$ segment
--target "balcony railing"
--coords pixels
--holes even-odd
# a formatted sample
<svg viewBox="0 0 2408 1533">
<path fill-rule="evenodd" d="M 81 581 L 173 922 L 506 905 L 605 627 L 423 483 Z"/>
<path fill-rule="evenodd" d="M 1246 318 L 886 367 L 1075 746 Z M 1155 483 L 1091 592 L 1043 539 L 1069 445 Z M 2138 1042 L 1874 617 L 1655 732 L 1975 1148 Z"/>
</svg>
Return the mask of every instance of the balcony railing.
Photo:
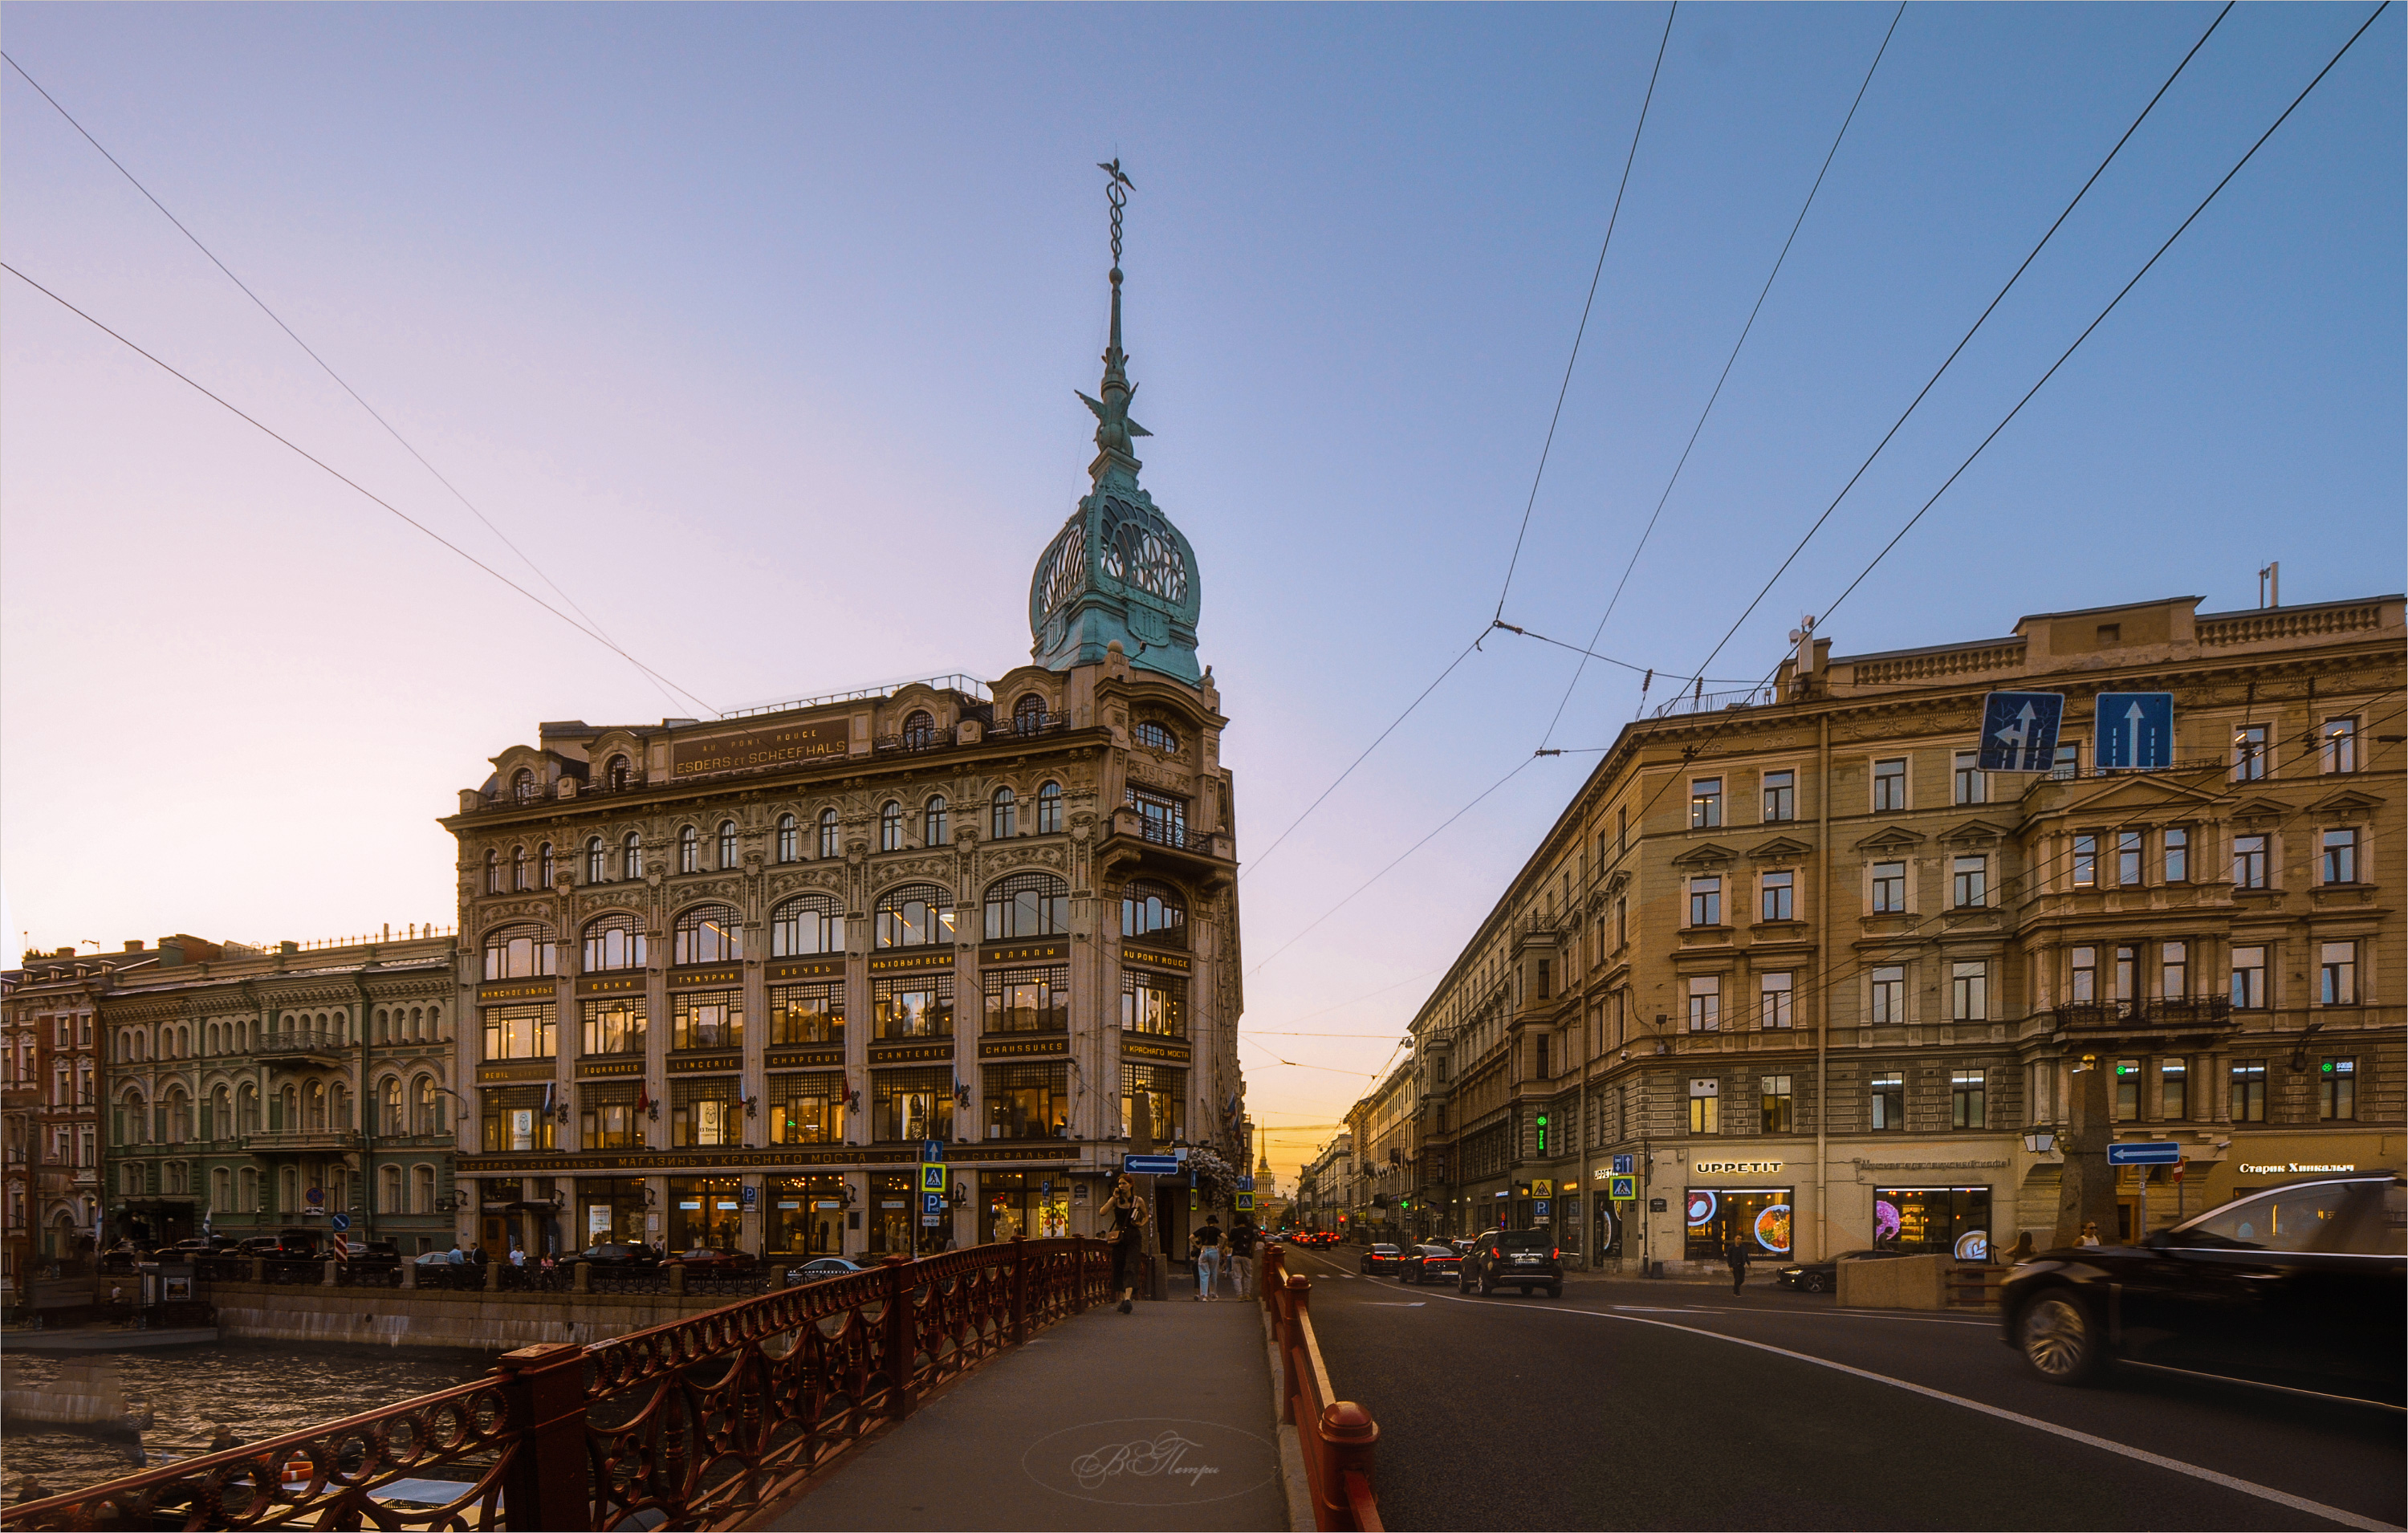
<svg viewBox="0 0 2408 1533">
<path fill-rule="evenodd" d="M 2228 997 L 2206 998 L 2114 1002 L 2061 1006 L 2049 1013 L 2057 1028 L 2068 1030 L 2100 1030 L 2140 1027 L 2195 1028 L 2229 1025 L 2232 1007 Z"/>
<path fill-rule="evenodd" d="M 1077 1237 L 994 1243 L 791 1288 L 585 1347 L 553 1342 L 511 1352 L 483 1379 L 224 1453 L 201 1454 L 76 1492 L 12 1505 L 0 1514 L 5 1529 L 178 1526 L 479 1528 L 510 1527 L 741 1526 L 781 1503 L 805 1481 L 868 1437 L 874 1425 L 909 1416 L 928 1391 L 998 1357 L 1042 1327 L 1107 1299 L 1111 1248 L 1101 1240 Z M 380 1500 L 401 1481 L 455 1481 L 459 1494 L 438 1507 L 404 1506 Z"/>
<path fill-rule="evenodd" d="M 1742 690 L 1713 693 L 1695 691 L 1678 695 L 1656 708 L 1652 717 L 1664 718 L 1772 705 L 1778 700 L 1775 689 L 1768 687 L 1753 687 Z"/>
<path fill-rule="evenodd" d="M 1172 823 L 1140 815 L 1134 817 L 1138 835 L 1145 842 L 1211 856 L 1216 833 L 1188 829 L 1182 823 Z"/>
<path fill-rule="evenodd" d="M 351 1129 L 300 1129 L 253 1133 L 245 1137 L 242 1142 L 245 1151 L 256 1153 L 325 1152 L 340 1152 L 359 1148 L 361 1135 Z"/>
<path fill-rule="evenodd" d="M 337 1055 L 351 1047 L 331 1030 L 295 1030 L 276 1033 L 265 1033 L 254 1041 L 249 1053 L 263 1058 L 292 1057 L 318 1057 Z"/>
</svg>

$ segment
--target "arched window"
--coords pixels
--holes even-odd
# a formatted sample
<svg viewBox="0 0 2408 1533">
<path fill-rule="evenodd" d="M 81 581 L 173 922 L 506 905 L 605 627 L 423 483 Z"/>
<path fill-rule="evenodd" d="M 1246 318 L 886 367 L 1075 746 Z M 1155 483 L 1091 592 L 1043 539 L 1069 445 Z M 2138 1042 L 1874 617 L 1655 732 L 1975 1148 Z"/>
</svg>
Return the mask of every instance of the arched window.
<svg viewBox="0 0 2408 1533">
<path fill-rule="evenodd" d="M 899 802 L 890 800 L 882 806 L 880 814 L 880 851 L 884 852 L 901 851 L 903 844 L 903 814 Z"/>
<path fill-rule="evenodd" d="M 1016 701 L 1012 710 L 1012 723 L 1015 733 L 1032 735 L 1040 732 L 1044 726 L 1046 715 L 1045 699 L 1035 692 L 1022 695 Z"/>
<path fill-rule="evenodd" d="M 549 890 L 554 886 L 556 874 L 554 847 L 548 841 L 540 844 L 538 856 L 538 888 Z"/>
<path fill-rule="evenodd" d="M 722 870 L 734 869 L 738 864 L 738 828 L 734 820 L 725 820 L 719 824 L 717 836 L 716 867 Z"/>
<path fill-rule="evenodd" d="M 411 1212 L 427 1213 L 435 1211 L 436 1171 L 432 1166 L 421 1165 L 412 1168 Z"/>
<path fill-rule="evenodd" d="M 743 956 L 739 913 L 732 907 L 721 903 L 695 907 L 679 916 L 673 928 L 674 947 L 672 963 L 679 966 L 736 961 Z"/>
<path fill-rule="evenodd" d="M 916 751 L 929 749 L 936 743 L 936 727 L 934 719 L 927 710 L 913 711 L 903 723 L 902 740 L 906 749 Z"/>
<path fill-rule="evenodd" d="M 222 1084 L 212 1092 L 208 1107 L 204 1129 L 205 1137 L 212 1140 L 230 1139 L 236 1133 L 231 1095 Z"/>
<path fill-rule="evenodd" d="M 625 880 L 635 880 L 642 878 L 641 847 L 639 833 L 631 831 L 624 836 L 622 845 L 622 868 L 621 877 Z"/>
<path fill-rule="evenodd" d="M 996 788 L 991 798 L 991 839 L 1010 839 L 1017 834 L 1017 811 L 1015 795 L 1009 786 Z"/>
<path fill-rule="evenodd" d="M 836 901 L 828 895 L 813 894 L 796 896 L 779 905 L 772 912 L 770 926 L 771 957 L 783 957 L 838 953 L 842 951 L 842 924 Z"/>
<path fill-rule="evenodd" d="M 780 816 L 776 824 L 776 860 L 782 864 L 799 861 L 799 828 L 796 817 L 789 812 Z"/>
<path fill-rule="evenodd" d="M 323 1082 L 314 1081 L 309 1083 L 306 1096 L 306 1114 L 303 1125 L 308 1131 L 323 1132 L 328 1126 L 328 1104 Z"/>
<path fill-rule="evenodd" d="M 416 1134 L 420 1136 L 440 1135 L 444 1128 L 436 1082 L 431 1076 L 421 1075 L 414 1082 L 413 1112 Z"/>
<path fill-rule="evenodd" d="M 398 1078 L 387 1078 L 380 1089 L 380 1107 L 377 1125 L 378 1132 L 391 1136 L 408 1135 L 408 1129 L 405 1120 L 402 1086 Z"/>
<path fill-rule="evenodd" d="M 188 1098 L 179 1092 L 169 1096 L 166 1110 L 166 1136 L 169 1142 L 179 1144 L 186 1143 L 192 1138 L 193 1126 L 191 1106 Z"/>
<path fill-rule="evenodd" d="M 646 937 L 635 915 L 620 912 L 598 917 L 583 927 L 582 969 L 591 972 L 641 968 L 646 961 Z"/>
<path fill-rule="evenodd" d="M 1027 872 L 1010 876 L 988 887 L 984 909 L 985 938 L 991 940 L 1058 935 L 1068 931 L 1068 884 L 1063 880 L 1048 873 Z"/>
<path fill-rule="evenodd" d="M 1144 721 L 1136 725 L 1135 736 L 1138 743 L 1151 749 L 1166 752 L 1176 752 L 1179 749 L 1179 742 L 1175 734 L 1164 724 L 1152 721 Z"/>
<path fill-rule="evenodd" d="M 630 786 L 631 769 L 628 758 L 624 754 L 615 754 L 609 758 L 605 774 L 605 781 L 611 792 L 622 791 Z"/>
<path fill-rule="evenodd" d="M 396 1214 L 405 1211 L 402 1206 L 403 1185 L 401 1168 L 388 1165 L 379 1169 L 377 1206 L 379 1213 Z"/>
<path fill-rule="evenodd" d="M 930 848 L 941 847 L 949 843 L 949 806 L 944 795 L 936 795 L 927 799 L 924 816 L 924 845 Z"/>
<path fill-rule="evenodd" d="M 818 856 L 831 859 L 840 854 L 840 819 L 837 810 L 832 808 L 823 809 L 818 818 Z"/>
<path fill-rule="evenodd" d="M 513 891 L 523 892 L 529 888 L 529 863 L 526 849 L 522 845 L 513 847 L 511 854 L 511 887 Z"/>
<path fill-rule="evenodd" d="M 698 833 L 695 826 L 690 824 L 681 827 L 678 838 L 678 870 L 681 874 L 696 872 L 699 867 L 699 843 Z"/>
<path fill-rule="evenodd" d="M 511 785 L 511 796 L 518 802 L 529 802 L 537 796 L 537 779 L 532 769 L 522 767 L 514 773 Z"/>
<path fill-rule="evenodd" d="M 1183 896 L 1168 885 L 1140 879 L 1129 883 L 1123 892 L 1123 936 L 1184 944 L 1186 913 Z"/>
<path fill-rule="evenodd" d="M 605 881 L 607 872 L 606 845 L 599 836 L 587 838 L 585 850 L 585 881 L 589 884 L 597 884 Z"/>
<path fill-rule="evenodd" d="M 240 1088 L 237 1099 L 235 1137 L 245 1137 L 261 1131 L 260 1099 L 257 1086 L 246 1082 Z"/>
<path fill-rule="evenodd" d="M 1038 798 L 1036 833 L 1041 835 L 1061 833 L 1063 793 L 1059 782 L 1049 781 L 1040 785 Z"/>
<path fill-rule="evenodd" d="M 875 907 L 875 946 L 883 949 L 951 943 L 954 940 L 954 911 L 951 893 L 934 883 L 900 886 L 882 896 Z"/>
<path fill-rule="evenodd" d="M 489 850 L 485 855 L 484 881 L 485 893 L 490 895 L 502 893 L 502 878 L 499 856 L 496 851 Z"/>
<path fill-rule="evenodd" d="M 555 974 L 555 945 L 548 929 L 538 924 L 522 924 L 498 928 L 487 935 L 484 941 L 483 978 L 488 981 L 547 976 Z"/>
</svg>

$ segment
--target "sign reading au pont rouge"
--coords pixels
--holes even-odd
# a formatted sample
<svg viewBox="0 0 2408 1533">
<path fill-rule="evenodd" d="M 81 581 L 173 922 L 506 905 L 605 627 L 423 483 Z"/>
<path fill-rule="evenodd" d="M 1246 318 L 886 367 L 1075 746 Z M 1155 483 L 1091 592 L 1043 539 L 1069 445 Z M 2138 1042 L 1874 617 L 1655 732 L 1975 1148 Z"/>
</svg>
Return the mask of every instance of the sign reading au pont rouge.
<svg viewBox="0 0 2408 1533">
<path fill-rule="evenodd" d="M 671 740 L 670 771 L 673 780 L 847 755 L 850 748 L 850 725 L 845 717 L 805 724 L 789 724 L 710 738 Z"/>
</svg>

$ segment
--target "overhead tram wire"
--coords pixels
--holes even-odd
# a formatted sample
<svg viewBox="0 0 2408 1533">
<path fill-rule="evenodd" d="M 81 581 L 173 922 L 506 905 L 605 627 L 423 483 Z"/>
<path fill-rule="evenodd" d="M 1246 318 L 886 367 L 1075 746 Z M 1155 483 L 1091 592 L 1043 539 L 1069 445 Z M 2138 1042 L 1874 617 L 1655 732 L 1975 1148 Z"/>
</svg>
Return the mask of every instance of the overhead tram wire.
<svg viewBox="0 0 2408 1533">
<path fill-rule="evenodd" d="M 1618 188 L 1555 403 L 1497 606 L 1494 618 L 1501 618 L 1544 472 L 1601 276 L 1661 67 L 1679 1 L 1674 0 L 1670 8 Z"/>
<path fill-rule="evenodd" d="M 1779 275 L 1880 65 L 1906 7 L 1906 0 L 1900 1 L 1811 187 L 1674 467 L 1585 648 L 1577 651 L 1583 656 L 1540 742 L 1542 750 L 1552 742 L 1553 733 L 1577 688 L 1595 650 L 1692 453 Z"/>
<path fill-rule="evenodd" d="M 312 465 L 588 638 L 609 649 L 655 681 L 699 702 L 703 701 L 649 666 L 598 631 L 585 625 L 401 509 L 380 497 L 237 407 L 12 265 L 0 261 L 0 268 L 20 280 Z"/>
<path fill-rule="evenodd" d="M 0 56 L 97 151 L 363 409 L 581 619 L 590 631 L 610 642 L 603 629 L 566 592 L 322 358 L 295 331 L 170 210 L 114 155 L 4 49 Z M 716 711 L 705 700 L 667 682 L 665 695 L 676 706 L 678 694 L 709 711 Z M 639 666 L 638 669 L 658 688 L 666 680 Z"/>
</svg>

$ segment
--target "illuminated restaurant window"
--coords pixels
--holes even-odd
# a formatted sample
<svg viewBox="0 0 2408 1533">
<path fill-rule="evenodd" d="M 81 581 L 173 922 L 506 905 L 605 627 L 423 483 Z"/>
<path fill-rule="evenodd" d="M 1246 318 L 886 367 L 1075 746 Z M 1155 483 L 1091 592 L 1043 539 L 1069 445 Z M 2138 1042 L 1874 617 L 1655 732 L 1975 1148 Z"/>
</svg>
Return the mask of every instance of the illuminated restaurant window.
<svg viewBox="0 0 2408 1533">
<path fill-rule="evenodd" d="M 1874 1193 L 1874 1244 L 1877 1249 L 1904 1253 L 1951 1255 L 1963 1262 L 1987 1262 L 1990 1256 L 1991 1190 L 1985 1187 L 1878 1188 Z"/>
</svg>

